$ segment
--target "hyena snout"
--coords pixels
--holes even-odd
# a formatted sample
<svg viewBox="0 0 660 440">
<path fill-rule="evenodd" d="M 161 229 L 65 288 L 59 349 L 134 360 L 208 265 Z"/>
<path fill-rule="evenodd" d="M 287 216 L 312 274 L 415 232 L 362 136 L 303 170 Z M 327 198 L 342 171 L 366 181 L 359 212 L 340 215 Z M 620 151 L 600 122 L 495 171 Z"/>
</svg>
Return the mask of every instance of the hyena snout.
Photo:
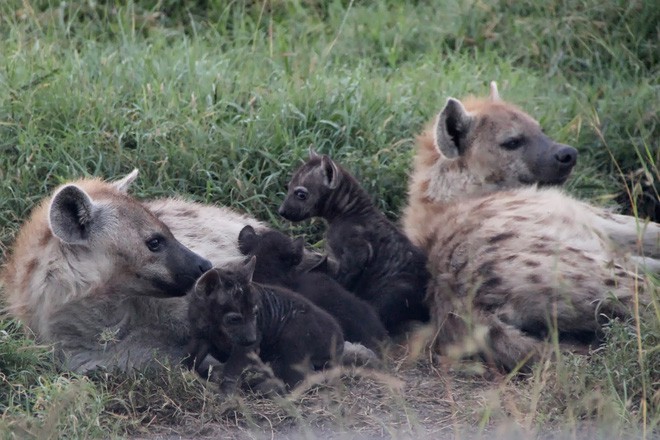
<svg viewBox="0 0 660 440">
<path fill-rule="evenodd" d="M 576 149 L 572 147 L 567 145 L 559 144 L 559 150 L 554 154 L 554 158 L 558 164 L 557 166 L 566 168 L 570 171 L 576 163 L 577 159 L 578 153 Z"/>
<path fill-rule="evenodd" d="M 577 161 L 578 153 L 576 149 L 568 145 L 556 143 L 549 140 L 545 140 L 535 147 L 531 149 L 528 153 L 526 161 L 532 174 L 531 176 L 522 176 L 521 181 L 524 183 L 533 183 L 537 182 L 543 185 L 558 185 L 562 184 L 566 181 L 573 169 Z"/>
<path fill-rule="evenodd" d="M 293 206 L 286 199 L 285 202 L 279 207 L 278 212 L 279 215 L 289 221 L 296 222 L 304 220 L 309 217 L 305 214 L 307 213 L 302 212 L 303 210 Z"/>
<path fill-rule="evenodd" d="M 545 178 L 541 180 L 541 183 L 546 183 L 551 185 L 558 184 L 563 184 L 567 179 L 576 163 L 578 154 L 577 150 L 570 146 L 562 144 L 556 144 L 554 152 L 551 159 L 552 165 L 548 174 Z"/>
<path fill-rule="evenodd" d="M 177 242 L 177 248 L 171 261 L 171 270 L 174 275 L 175 282 L 179 288 L 178 291 L 183 296 L 188 289 L 192 287 L 196 280 L 203 274 L 212 268 L 212 263 L 189 249 L 182 244 Z"/>
<path fill-rule="evenodd" d="M 254 345 L 257 341 L 257 334 L 256 321 L 253 325 L 252 323 L 246 325 L 243 329 L 237 332 L 233 338 L 235 343 L 242 346 L 247 347 Z"/>
</svg>

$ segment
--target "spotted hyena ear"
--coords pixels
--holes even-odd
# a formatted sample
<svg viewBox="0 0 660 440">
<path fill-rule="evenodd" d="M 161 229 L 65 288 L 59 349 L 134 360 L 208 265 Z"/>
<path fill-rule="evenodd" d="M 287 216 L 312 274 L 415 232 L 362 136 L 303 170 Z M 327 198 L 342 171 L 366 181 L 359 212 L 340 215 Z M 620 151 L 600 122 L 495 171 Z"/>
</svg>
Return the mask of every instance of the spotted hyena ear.
<svg viewBox="0 0 660 440">
<path fill-rule="evenodd" d="M 491 81 L 490 84 L 490 93 L 489 97 L 491 101 L 501 101 L 501 99 L 498 90 L 497 84 L 495 81 Z"/>
<path fill-rule="evenodd" d="M 121 179 L 112 183 L 115 188 L 124 193 L 127 193 L 129 188 L 132 183 L 137 177 L 139 172 L 138 169 L 134 169 L 133 171 Z"/>
<path fill-rule="evenodd" d="M 324 179 L 324 183 L 329 189 L 334 189 L 338 186 L 339 182 L 340 173 L 338 168 L 335 162 L 327 155 L 322 156 L 321 168 L 323 173 Z"/>
<path fill-rule="evenodd" d="M 211 295 L 219 289 L 221 285 L 221 280 L 220 275 L 217 269 L 213 268 L 202 275 L 196 282 L 194 288 L 194 293 L 201 297 L 207 297 Z"/>
<path fill-rule="evenodd" d="M 49 207 L 49 226 L 53 234 L 62 241 L 68 244 L 84 244 L 89 238 L 90 233 L 101 209 L 96 205 L 85 191 L 76 185 L 70 184 L 59 189 L 53 197 Z"/>
<path fill-rule="evenodd" d="M 241 253 L 248 255 L 254 252 L 258 244 L 259 237 L 253 227 L 247 224 L 239 233 L 238 242 L 238 246 Z"/>
<path fill-rule="evenodd" d="M 247 259 L 243 268 L 244 274 L 246 278 L 247 282 L 251 282 L 255 271 L 257 257 L 255 256 L 250 257 L 252 258 Z"/>
<path fill-rule="evenodd" d="M 473 118 L 466 110 L 463 105 L 459 100 L 453 98 L 449 98 L 444 108 L 439 114 L 436 121 L 434 132 L 434 138 L 436 146 L 445 157 L 450 158 L 454 158 L 464 153 L 465 141 L 466 137 L 469 132 Z"/>
<path fill-rule="evenodd" d="M 322 272 L 328 274 L 330 269 L 329 265 L 328 256 L 324 255 L 318 262 L 308 269 L 307 268 L 307 272 Z"/>
</svg>

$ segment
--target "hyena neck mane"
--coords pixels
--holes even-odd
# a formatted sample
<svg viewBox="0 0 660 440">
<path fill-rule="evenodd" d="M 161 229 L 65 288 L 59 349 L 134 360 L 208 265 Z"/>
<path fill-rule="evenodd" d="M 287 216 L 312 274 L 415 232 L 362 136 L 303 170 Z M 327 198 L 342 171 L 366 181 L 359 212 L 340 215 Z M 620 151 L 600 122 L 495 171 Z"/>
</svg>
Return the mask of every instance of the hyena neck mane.
<svg viewBox="0 0 660 440">
<path fill-rule="evenodd" d="M 497 186 L 490 184 L 481 177 L 471 171 L 462 157 L 451 160 L 442 155 L 435 146 L 431 132 L 426 132 L 418 137 L 418 150 L 415 158 L 410 191 L 411 199 L 428 204 L 443 205 L 467 198 L 488 194 L 497 190 Z"/>
<path fill-rule="evenodd" d="M 330 191 L 320 210 L 320 216 L 332 223 L 338 219 L 355 218 L 373 218 L 375 210 L 373 203 L 370 197 L 357 180 L 352 175 L 342 168 L 338 166 L 339 172 L 339 177 L 337 187 Z"/>
</svg>

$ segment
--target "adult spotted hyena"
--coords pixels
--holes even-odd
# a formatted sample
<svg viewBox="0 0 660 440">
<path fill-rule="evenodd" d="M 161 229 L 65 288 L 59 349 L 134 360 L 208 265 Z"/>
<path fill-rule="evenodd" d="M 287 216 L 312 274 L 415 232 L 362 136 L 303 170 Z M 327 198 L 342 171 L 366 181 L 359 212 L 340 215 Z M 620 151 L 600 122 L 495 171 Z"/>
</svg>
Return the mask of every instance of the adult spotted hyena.
<svg viewBox="0 0 660 440">
<path fill-rule="evenodd" d="M 628 302 L 637 288 L 641 287 L 640 268 L 658 270 L 660 230 L 659 224 L 639 222 L 633 218 L 612 214 L 578 201 L 549 186 L 564 183 L 576 162 L 577 152 L 573 147 L 556 143 L 544 134 L 536 121 L 518 108 L 501 100 L 493 82 L 489 99 L 470 99 L 463 102 L 450 98 L 430 129 L 418 138 L 418 149 L 409 185 L 409 197 L 403 220 L 404 230 L 411 240 L 427 252 L 432 279 L 427 297 L 437 329 L 436 348 L 442 353 L 475 344 L 464 344 L 466 337 L 477 343 L 477 354 L 506 371 L 538 357 L 544 340 L 554 331 L 562 341 L 581 344 L 590 342 L 597 336 L 604 319 L 628 315 Z"/>
<path fill-rule="evenodd" d="M 154 200 L 144 205 L 126 194 L 128 187 L 137 175 L 136 170 L 118 182 L 108 183 L 95 179 L 85 179 L 62 186 L 36 208 L 21 229 L 1 276 L 9 312 L 27 324 L 40 341 L 55 344 L 64 369 L 83 372 L 98 368 L 142 368 L 155 366 L 164 361 L 177 362 L 184 358 L 189 335 L 186 299 L 182 298 L 200 275 L 211 267 L 211 261 L 217 265 L 241 256 L 237 242 L 238 233 L 247 223 L 258 228 L 264 227 L 255 220 L 226 210 L 173 199 Z"/>
</svg>

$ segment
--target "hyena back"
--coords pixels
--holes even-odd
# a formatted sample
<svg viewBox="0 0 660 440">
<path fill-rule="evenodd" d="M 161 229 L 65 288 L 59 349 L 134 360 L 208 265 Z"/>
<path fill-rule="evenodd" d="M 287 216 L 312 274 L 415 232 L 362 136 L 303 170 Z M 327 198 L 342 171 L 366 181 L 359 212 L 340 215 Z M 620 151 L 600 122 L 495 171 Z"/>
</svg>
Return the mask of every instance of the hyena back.
<svg viewBox="0 0 660 440">
<path fill-rule="evenodd" d="M 627 303 L 640 283 L 635 259 L 625 253 L 632 251 L 647 251 L 657 256 L 660 231 L 657 224 L 650 224 L 644 229 L 634 228 L 634 221 L 610 214 L 573 199 L 556 189 L 537 187 L 563 183 L 569 175 L 577 156 L 574 148 L 551 141 L 531 117 L 500 99 L 493 84 L 490 99 L 461 102 L 450 98 L 431 129 L 418 138 L 418 150 L 409 186 L 409 201 L 404 213 L 404 228 L 411 240 L 427 250 L 432 278 L 427 297 L 437 329 L 436 348 L 446 354 L 469 337 L 476 338 L 481 356 L 507 371 L 537 358 L 543 347 L 542 341 L 555 331 L 561 340 L 581 344 L 595 340 L 604 319 L 627 316 Z M 644 245 L 632 247 L 633 237 Z"/>
<path fill-rule="evenodd" d="M 35 209 L 18 234 L 11 256 L 3 269 L 1 277 L 9 313 L 27 324 L 41 342 L 55 343 L 65 368 L 82 372 L 98 367 L 116 368 L 140 367 L 154 364 L 153 351 L 157 348 L 164 356 L 183 357 L 187 328 L 181 298 L 166 299 L 185 295 L 199 276 L 211 267 L 210 262 L 187 248 L 176 239 L 167 226 L 141 204 L 126 194 L 126 189 L 138 172 L 134 172 L 118 182 L 108 183 L 95 179 L 85 179 L 64 185 Z M 158 341 L 179 341 L 170 345 Z"/>
</svg>

